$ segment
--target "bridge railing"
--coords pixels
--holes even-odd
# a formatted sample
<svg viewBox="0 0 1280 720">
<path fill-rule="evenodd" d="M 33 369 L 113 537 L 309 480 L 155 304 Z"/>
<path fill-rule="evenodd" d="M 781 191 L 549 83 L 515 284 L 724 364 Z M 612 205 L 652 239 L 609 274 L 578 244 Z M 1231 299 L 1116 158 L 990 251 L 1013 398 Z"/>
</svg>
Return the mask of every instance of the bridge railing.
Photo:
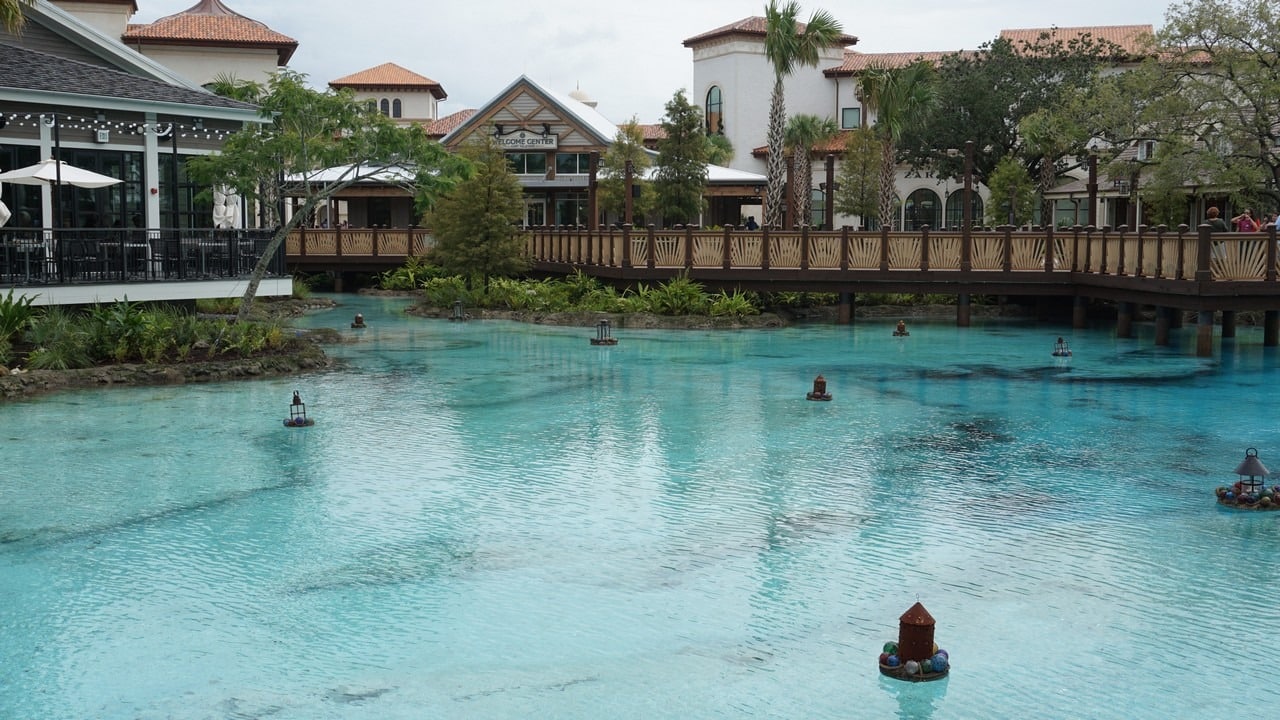
<svg viewBox="0 0 1280 720">
<path fill-rule="evenodd" d="M 286 240 L 286 254 L 290 257 L 372 257 L 387 256 L 399 258 L 426 254 L 435 243 L 429 229 L 415 228 L 298 228 L 290 233 Z"/>
<path fill-rule="evenodd" d="M 698 268 L 804 270 L 1075 273 L 1188 280 L 1276 281 L 1278 266 L 1275 227 L 1256 233 L 1211 234 L 1207 226 L 1088 227 L 1017 230 L 1010 227 L 966 232 L 957 230 L 881 231 L 768 230 L 634 227 L 616 225 L 595 231 L 569 226 L 529 228 L 528 250 L 535 263 L 662 269 L 694 269 Z"/>
</svg>

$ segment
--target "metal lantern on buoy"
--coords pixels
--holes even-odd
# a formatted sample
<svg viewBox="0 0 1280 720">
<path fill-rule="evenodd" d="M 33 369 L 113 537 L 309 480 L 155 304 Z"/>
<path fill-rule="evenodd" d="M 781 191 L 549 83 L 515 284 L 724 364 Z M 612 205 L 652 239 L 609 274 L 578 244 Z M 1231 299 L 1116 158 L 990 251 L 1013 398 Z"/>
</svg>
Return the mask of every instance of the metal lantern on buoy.
<svg viewBox="0 0 1280 720">
<path fill-rule="evenodd" d="M 462 321 L 466 319 L 463 311 L 463 304 L 461 300 L 455 300 L 453 304 L 451 319 L 453 321 Z"/>
<path fill-rule="evenodd" d="M 949 654 L 934 643 L 935 620 L 921 603 L 917 602 L 900 617 L 898 641 L 886 643 L 880 656 L 879 665 L 881 674 L 895 679 L 914 682 L 937 680 L 948 676 L 950 668 Z"/>
<path fill-rule="evenodd" d="M 596 328 L 597 330 L 596 337 L 590 340 L 591 345 L 617 345 L 617 339 L 611 336 L 611 322 L 607 319 L 602 319 L 597 322 Z"/>
<path fill-rule="evenodd" d="M 1256 448 L 1247 448 L 1244 460 L 1236 467 L 1235 472 L 1239 477 L 1238 483 L 1240 488 L 1240 492 L 1253 495 L 1260 493 L 1264 486 L 1270 471 L 1263 465 L 1258 457 L 1258 452 Z"/>
<path fill-rule="evenodd" d="M 817 401 L 831 401 L 832 395 L 827 392 L 827 384 L 823 375 L 819 374 L 813 381 L 813 389 L 806 394 L 806 399 Z"/>
</svg>

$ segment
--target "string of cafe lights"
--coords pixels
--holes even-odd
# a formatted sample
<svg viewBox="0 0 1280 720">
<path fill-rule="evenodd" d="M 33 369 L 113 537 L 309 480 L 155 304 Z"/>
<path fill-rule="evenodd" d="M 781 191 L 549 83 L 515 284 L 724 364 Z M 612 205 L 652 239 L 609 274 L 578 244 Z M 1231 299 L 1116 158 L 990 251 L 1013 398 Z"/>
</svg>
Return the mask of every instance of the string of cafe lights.
<svg viewBox="0 0 1280 720">
<path fill-rule="evenodd" d="M 103 118 L 72 115 L 60 113 L 19 112 L 0 113 L 0 126 L 29 127 L 51 126 L 56 121 L 61 130 L 81 130 L 94 131 L 104 129 L 133 134 L 142 134 L 150 132 L 161 138 L 169 138 L 171 132 L 176 132 L 179 138 L 201 139 L 222 141 L 236 132 L 231 130 L 205 128 L 202 122 L 187 124 L 171 121 L 158 121 L 153 123 L 129 121 L 113 121 Z"/>
</svg>

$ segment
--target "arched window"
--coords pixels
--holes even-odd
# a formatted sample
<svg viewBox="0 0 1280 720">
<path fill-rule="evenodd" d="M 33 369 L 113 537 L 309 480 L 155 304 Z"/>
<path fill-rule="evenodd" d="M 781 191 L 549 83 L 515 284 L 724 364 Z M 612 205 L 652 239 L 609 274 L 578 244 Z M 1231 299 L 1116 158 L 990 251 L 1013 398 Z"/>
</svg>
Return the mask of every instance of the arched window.
<svg viewBox="0 0 1280 720">
<path fill-rule="evenodd" d="M 402 105 L 401 100 L 397 98 L 393 100 L 391 117 L 396 118 L 401 118 L 402 114 Z"/>
<path fill-rule="evenodd" d="M 384 98 L 380 102 L 380 112 L 385 116 L 390 116 L 390 104 L 388 99 Z"/>
<path fill-rule="evenodd" d="M 724 127 L 722 113 L 722 98 L 721 89 L 717 86 L 712 86 L 709 90 L 706 97 L 705 117 L 706 119 L 706 132 L 709 134 L 724 134 Z"/>
<path fill-rule="evenodd" d="M 947 199 L 946 208 L 946 228 L 951 229 L 963 229 L 963 189 L 959 189 L 950 193 Z M 971 193 L 971 210 L 970 221 L 975 226 L 983 226 L 983 212 L 984 208 L 982 199 L 977 190 L 973 189 Z"/>
<path fill-rule="evenodd" d="M 940 228 L 942 216 L 942 210 L 940 201 L 936 193 L 926 188 L 922 188 L 915 191 L 908 196 L 904 207 L 903 230 L 919 230 L 922 226 L 927 225 L 932 229 Z"/>
</svg>

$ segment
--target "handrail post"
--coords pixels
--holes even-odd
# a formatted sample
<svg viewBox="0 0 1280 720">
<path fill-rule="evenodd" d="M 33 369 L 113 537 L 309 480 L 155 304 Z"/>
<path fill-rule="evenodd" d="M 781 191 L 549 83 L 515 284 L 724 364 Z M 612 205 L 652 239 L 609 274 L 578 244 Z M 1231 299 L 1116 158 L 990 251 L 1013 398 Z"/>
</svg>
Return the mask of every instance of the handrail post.
<svg viewBox="0 0 1280 720">
<path fill-rule="evenodd" d="M 300 256 L 305 257 L 307 254 L 307 242 L 305 225 L 299 225 L 298 230 L 300 234 L 299 242 L 300 246 Z"/>
<path fill-rule="evenodd" d="M 343 248 L 341 244 L 335 242 L 335 254 L 339 259 L 344 255 Z M 373 231 L 373 236 L 375 244 L 377 242 L 378 232 L 376 228 Z"/>
<path fill-rule="evenodd" d="M 693 226 L 688 224 L 685 228 L 684 267 L 686 271 L 691 270 L 693 266 Z"/>
<path fill-rule="evenodd" d="M 806 224 L 801 226 L 801 247 L 800 270 L 809 270 L 809 260 L 810 250 L 809 246 L 810 238 L 810 225 Z"/>
<path fill-rule="evenodd" d="M 960 264 L 960 270 L 963 272 L 968 272 L 972 270 L 972 222 L 965 222 L 962 228 Z"/>
<path fill-rule="evenodd" d="M 889 228 L 882 224 L 880 230 L 880 271 L 885 272 L 889 270 Z"/>
<path fill-rule="evenodd" d="M 1084 263 L 1082 269 L 1085 272 L 1094 272 L 1092 265 L 1092 257 L 1093 235 L 1097 228 L 1092 225 L 1085 227 L 1085 242 Z"/>
<path fill-rule="evenodd" d="M 629 222 L 622 225 L 622 237 L 623 245 L 622 249 L 621 266 L 624 269 L 632 267 L 632 251 L 631 234 L 632 226 Z"/>
<path fill-rule="evenodd" d="M 731 252 L 732 234 L 734 229 L 734 225 L 726 225 L 723 232 L 722 249 L 722 269 L 727 270 L 731 268 L 732 257 Z"/>
<path fill-rule="evenodd" d="M 1194 278 L 1196 282 L 1212 282 L 1211 257 L 1211 246 L 1212 228 L 1207 224 L 1200 224 L 1198 228 L 1197 259 L 1196 271 Z"/>
<path fill-rule="evenodd" d="M 1156 233 L 1156 249 L 1155 272 L 1153 278 L 1164 278 L 1163 268 L 1164 258 L 1164 236 L 1168 229 L 1166 225 L 1162 224 L 1155 227 Z"/>
<path fill-rule="evenodd" d="M 929 263 L 930 243 L 929 226 L 926 224 L 921 227 L 920 269 L 923 271 L 929 271 Z"/>
<path fill-rule="evenodd" d="M 1146 235 L 1149 230 L 1149 226 L 1140 224 L 1137 229 L 1136 257 L 1134 260 L 1134 268 L 1132 273 L 1134 277 L 1144 277 L 1144 247 L 1146 240 Z"/>
<path fill-rule="evenodd" d="M 376 233 L 373 238 L 372 249 L 372 255 L 376 257 L 379 255 L 379 248 L 380 244 L 379 237 Z M 411 234 L 411 228 L 406 230 L 407 243 L 409 242 L 408 238 Z M 339 240 L 337 244 L 342 244 Z M 337 237 L 336 233 L 334 237 Z"/>
<path fill-rule="evenodd" d="M 1116 276 L 1124 276 L 1126 273 L 1125 265 L 1126 255 L 1126 235 L 1129 230 L 1128 225 L 1122 224 L 1116 228 L 1119 235 L 1118 242 Z"/>
<path fill-rule="evenodd" d="M 1266 261 L 1266 271 L 1264 277 L 1267 282 L 1275 282 L 1277 278 L 1277 272 L 1276 268 L 1277 260 L 1277 240 L 1276 225 L 1273 223 L 1267 226 L 1268 239 Z"/>
<path fill-rule="evenodd" d="M 762 226 L 761 264 L 761 270 L 768 270 L 770 266 L 770 248 L 771 244 L 770 233 L 768 226 Z"/>
<path fill-rule="evenodd" d="M 1176 265 L 1176 279 L 1181 280 L 1186 279 L 1184 268 L 1186 260 L 1185 253 L 1185 237 L 1190 228 L 1187 224 L 1180 224 L 1178 227 L 1178 241 Z"/>
<path fill-rule="evenodd" d="M 1009 225 L 1002 226 L 1003 232 L 1003 244 L 1002 251 L 1001 268 L 1003 272 L 1012 272 L 1012 233 L 1015 226 Z"/>
<path fill-rule="evenodd" d="M 840 270 L 845 271 L 849 270 L 849 237 L 850 231 L 848 225 L 843 225 L 841 229 L 841 239 L 839 261 Z"/>
<path fill-rule="evenodd" d="M 1112 229 L 1111 226 L 1103 226 L 1102 231 L 1101 252 L 1099 274 L 1103 275 L 1108 274 L 1108 254 L 1109 236 Z"/>
<path fill-rule="evenodd" d="M 1044 267 L 1046 273 L 1051 273 L 1055 270 L 1056 242 L 1053 224 L 1048 224 L 1046 228 Z"/>
<path fill-rule="evenodd" d="M 1079 272 L 1079 256 L 1080 258 L 1079 245 L 1080 233 L 1083 228 L 1081 225 L 1077 224 L 1072 227 L 1072 256 L 1071 273 Z"/>
<path fill-rule="evenodd" d="M 649 269 L 654 269 L 656 265 L 656 249 L 655 226 L 652 222 L 647 227 L 647 238 L 646 251 L 647 255 L 646 266 Z"/>
</svg>

